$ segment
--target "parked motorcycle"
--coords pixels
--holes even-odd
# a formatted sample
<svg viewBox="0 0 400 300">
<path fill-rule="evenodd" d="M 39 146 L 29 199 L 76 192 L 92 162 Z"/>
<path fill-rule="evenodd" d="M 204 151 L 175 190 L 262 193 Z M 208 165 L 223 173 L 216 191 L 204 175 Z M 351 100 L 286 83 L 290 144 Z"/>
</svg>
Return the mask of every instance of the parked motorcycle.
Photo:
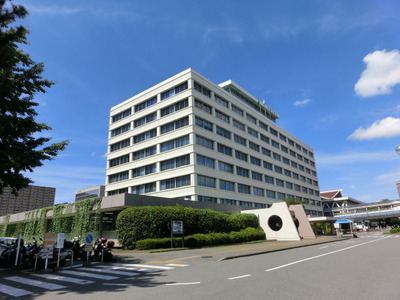
<svg viewBox="0 0 400 300">
<path fill-rule="evenodd" d="M 108 239 L 106 238 L 101 238 L 95 243 L 94 250 L 93 260 L 98 261 L 111 261 L 113 257 L 112 250 L 114 246 L 114 242 L 112 241 L 108 241 Z"/>
</svg>

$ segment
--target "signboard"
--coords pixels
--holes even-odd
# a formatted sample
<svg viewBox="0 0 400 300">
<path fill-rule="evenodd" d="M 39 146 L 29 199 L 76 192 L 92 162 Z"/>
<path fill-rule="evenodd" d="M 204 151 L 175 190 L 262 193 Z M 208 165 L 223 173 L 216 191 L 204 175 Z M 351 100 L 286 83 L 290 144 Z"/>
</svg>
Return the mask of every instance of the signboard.
<svg viewBox="0 0 400 300">
<path fill-rule="evenodd" d="M 42 258 L 45 259 L 53 258 L 53 249 L 55 236 L 54 233 L 49 232 L 45 234 L 42 253 Z M 46 270 L 47 268 L 47 263 L 46 265 Z"/>
<path fill-rule="evenodd" d="M 57 248 L 60 249 L 64 248 L 64 243 L 65 237 L 64 233 L 58 233 L 57 236 Z"/>
<path fill-rule="evenodd" d="M 94 240 L 94 238 L 93 234 L 89 233 L 85 236 L 85 251 L 87 252 L 92 251 L 92 244 Z"/>
<path fill-rule="evenodd" d="M 172 220 L 172 227 L 171 225 L 172 234 L 182 234 L 184 233 L 183 228 L 183 221 L 181 220 Z"/>
</svg>

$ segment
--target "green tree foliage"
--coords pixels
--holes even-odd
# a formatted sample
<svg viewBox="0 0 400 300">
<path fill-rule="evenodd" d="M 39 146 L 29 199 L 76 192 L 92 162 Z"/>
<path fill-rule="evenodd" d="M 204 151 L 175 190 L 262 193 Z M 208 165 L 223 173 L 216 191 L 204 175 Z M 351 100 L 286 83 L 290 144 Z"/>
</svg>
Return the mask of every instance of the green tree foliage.
<svg viewBox="0 0 400 300">
<path fill-rule="evenodd" d="M 288 198 L 286 199 L 285 200 L 286 204 L 287 202 L 288 207 L 292 205 L 304 204 L 303 203 L 301 200 L 297 200 L 296 198 Z"/>
<path fill-rule="evenodd" d="M 185 236 L 199 233 L 203 234 L 225 232 L 238 231 L 249 227 L 258 228 L 258 217 L 252 214 L 242 214 L 244 215 L 234 214 L 230 215 L 211 210 L 197 209 L 178 206 L 172 207 L 164 207 L 148 206 L 146 207 L 135 207 L 127 208 L 118 215 L 116 222 L 116 229 L 118 233 L 120 243 L 125 247 L 132 247 L 138 240 L 147 239 L 155 239 L 169 237 L 171 234 L 171 220 L 177 219 L 183 220 Z"/>
<path fill-rule="evenodd" d="M 32 100 L 37 93 L 45 93 L 47 88 L 52 86 L 53 82 L 42 78 L 44 63 L 35 63 L 18 45 L 28 44 L 27 37 L 29 31 L 23 26 L 10 27 L 12 23 L 27 16 L 28 12 L 23 6 L 13 4 L 11 0 L 0 0 L 0 154 L 0 194 L 5 186 L 11 187 L 14 194 L 18 190 L 27 186 L 34 181 L 24 175 L 25 172 L 32 172 L 34 168 L 42 166 L 44 160 L 50 160 L 57 156 L 58 152 L 64 150 L 69 141 L 48 144 L 51 138 L 38 136 L 44 131 L 52 130 L 49 126 L 43 123 L 37 123 L 34 118 L 38 115 L 34 108 L 39 105 Z"/>
</svg>

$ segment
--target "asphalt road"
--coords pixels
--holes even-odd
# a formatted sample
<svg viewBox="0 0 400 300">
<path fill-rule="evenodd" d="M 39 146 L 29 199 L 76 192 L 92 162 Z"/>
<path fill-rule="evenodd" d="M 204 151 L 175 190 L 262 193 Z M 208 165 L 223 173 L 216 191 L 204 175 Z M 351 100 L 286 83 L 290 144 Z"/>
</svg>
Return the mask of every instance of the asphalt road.
<svg viewBox="0 0 400 300">
<path fill-rule="evenodd" d="M 41 277 L 31 274 L 11 274 L 7 272 L 0 272 L 0 299 L 71 299 L 75 298 L 96 299 L 191 299 L 297 299 L 329 299 L 400 300 L 400 288 L 398 272 L 400 268 L 400 235 L 385 235 L 375 232 L 359 234 L 359 238 L 340 241 L 223 261 L 210 260 L 206 256 L 201 259 L 183 259 L 177 262 L 163 261 L 141 263 L 137 262 L 101 266 L 95 265 L 88 269 L 80 268 L 53 273 L 51 277 Z M 188 258 L 187 253 L 182 252 L 182 258 Z"/>
</svg>

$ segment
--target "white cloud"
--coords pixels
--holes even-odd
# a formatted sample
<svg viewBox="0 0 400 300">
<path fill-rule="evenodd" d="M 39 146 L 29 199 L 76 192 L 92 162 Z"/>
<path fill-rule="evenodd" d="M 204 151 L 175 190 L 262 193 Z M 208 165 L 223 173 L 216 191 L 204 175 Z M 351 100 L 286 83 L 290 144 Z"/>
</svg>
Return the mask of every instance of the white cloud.
<svg viewBox="0 0 400 300">
<path fill-rule="evenodd" d="M 400 54 L 399 50 L 395 50 L 389 51 L 383 50 L 381 51 L 376 51 L 365 56 L 363 60 L 366 65 L 366 69 L 364 70 L 354 88 L 358 96 L 367 97 L 391 93 L 394 86 L 400 83 Z"/>
<path fill-rule="evenodd" d="M 65 7 L 57 6 L 49 6 L 39 5 L 30 3 L 28 4 L 24 5 L 28 10 L 29 12 L 33 14 L 50 15 L 65 15 L 74 14 L 82 11 L 82 9 L 69 8 Z"/>
<path fill-rule="evenodd" d="M 348 138 L 355 140 L 370 140 L 380 138 L 389 138 L 397 136 L 400 136 L 400 118 L 387 117 L 385 119 L 374 122 L 370 127 L 366 128 L 361 127 L 355 130 Z"/>
<path fill-rule="evenodd" d="M 309 103 L 310 102 L 312 101 L 309 99 L 305 99 L 303 100 L 299 100 L 294 102 L 294 105 L 297 106 L 303 106 Z"/>
</svg>

